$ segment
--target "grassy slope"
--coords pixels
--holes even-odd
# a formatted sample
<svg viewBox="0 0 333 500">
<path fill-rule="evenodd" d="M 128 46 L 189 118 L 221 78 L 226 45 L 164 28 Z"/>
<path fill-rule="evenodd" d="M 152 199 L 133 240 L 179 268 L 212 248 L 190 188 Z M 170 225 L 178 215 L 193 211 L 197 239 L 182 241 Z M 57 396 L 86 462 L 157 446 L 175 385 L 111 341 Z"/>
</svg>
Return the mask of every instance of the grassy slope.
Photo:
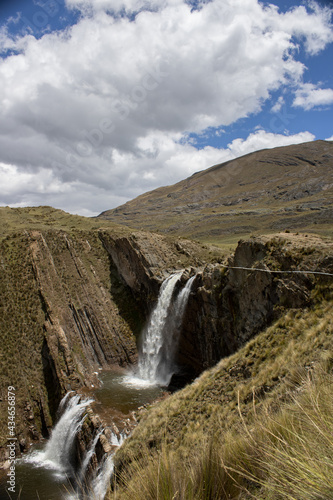
<svg viewBox="0 0 333 500">
<path fill-rule="evenodd" d="M 243 452 L 227 437 L 232 433 L 234 441 L 236 434 L 242 434 L 241 450 L 249 439 L 243 430 L 243 421 L 247 426 L 251 435 L 266 426 L 282 402 L 290 399 L 287 393 L 300 391 L 304 379 L 321 360 L 333 360 L 333 331 L 332 298 L 323 301 L 323 294 L 330 295 L 327 284 L 316 289 L 317 303 L 313 308 L 302 311 L 292 310 L 231 357 L 224 359 L 214 368 L 204 373 L 192 384 L 147 412 L 129 440 L 123 446 L 116 455 L 116 464 L 133 463 L 121 477 L 129 487 L 118 489 L 116 498 L 123 499 L 156 498 L 167 499 L 238 498 L 223 469 L 222 462 L 228 456 L 228 463 L 240 465 Z M 189 488 L 193 487 L 193 471 L 197 469 L 195 482 L 202 480 L 207 473 L 206 482 L 214 483 L 218 468 L 223 488 L 233 493 L 219 496 L 189 493 Z M 246 478 L 240 483 L 255 492 L 258 487 L 258 481 L 249 482 Z M 204 470 L 204 463 L 209 464 L 208 454 L 214 454 L 212 471 Z M 160 486 L 157 479 L 167 471 L 167 487 L 162 480 Z M 332 381 L 328 391 L 331 399 L 333 395 Z M 227 440 L 228 450 L 223 450 L 223 445 Z M 267 498 L 289 498 L 282 495 Z M 206 448 L 209 442 L 213 443 L 211 447 Z M 240 409 L 242 414 L 242 420 L 239 415 Z"/>
<path fill-rule="evenodd" d="M 8 386 L 14 386 L 16 390 L 16 411 L 21 415 L 25 413 L 28 418 L 30 411 L 25 412 L 25 407 L 32 399 L 39 400 L 46 395 L 42 388 L 44 384 L 42 360 L 40 355 L 43 343 L 43 329 L 44 315 L 41 307 L 37 287 L 33 275 L 31 257 L 27 251 L 27 236 L 21 234 L 1 242 L 0 251 L 1 258 L 0 303 L 1 331 L 1 363 L 0 386 L 1 401 L 0 424 L 0 445 L 3 445 L 6 435 L 6 394 Z M 19 434 L 22 429 L 22 419 L 17 419 L 17 428 Z"/>
<path fill-rule="evenodd" d="M 197 173 L 187 179 L 171 186 L 162 187 L 142 195 L 120 207 L 101 213 L 100 219 L 106 218 L 122 224 L 153 231 L 158 230 L 169 234 L 180 235 L 216 244 L 233 245 L 238 238 L 265 232 L 274 232 L 285 229 L 310 231 L 325 235 L 329 233 L 332 218 L 333 142 L 316 141 L 299 145 L 295 145 L 256 152 Z"/>
<path fill-rule="evenodd" d="M 68 233 L 80 231 L 88 231 L 102 229 L 114 230 L 120 236 L 130 234 L 128 229 L 108 221 L 103 221 L 93 218 L 88 218 L 70 214 L 63 211 L 46 206 L 39 207 L 19 208 L 12 209 L 8 207 L 0 207 L 0 218 L 1 222 L 0 229 L 0 239 L 13 234 L 36 229 L 40 231 L 53 229 L 66 231 Z"/>
</svg>

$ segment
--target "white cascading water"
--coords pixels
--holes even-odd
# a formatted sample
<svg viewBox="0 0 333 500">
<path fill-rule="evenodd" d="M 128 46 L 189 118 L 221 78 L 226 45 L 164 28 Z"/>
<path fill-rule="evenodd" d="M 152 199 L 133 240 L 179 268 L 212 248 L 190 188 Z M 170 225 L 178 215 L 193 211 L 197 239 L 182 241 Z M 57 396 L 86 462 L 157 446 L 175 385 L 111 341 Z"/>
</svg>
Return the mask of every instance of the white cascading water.
<svg viewBox="0 0 333 500">
<path fill-rule="evenodd" d="M 58 422 L 52 431 L 51 436 L 44 449 L 44 450 L 35 451 L 28 455 L 25 460 L 33 464 L 38 467 L 50 468 L 60 475 L 75 475 L 71 461 L 72 457 L 72 449 L 76 435 L 82 424 L 85 417 L 84 413 L 86 408 L 93 400 L 86 399 L 82 400 L 80 395 L 76 395 L 70 398 L 67 393 L 59 405 L 63 412 Z"/>
<path fill-rule="evenodd" d="M 175 364 L 175 355 L 178 345 L 180 331 L 185 310 L 191 289 L 195 276 L 192 276 L 187 282 L 184 288 L 179 293 L 166 320 L 165 324 L 162 331 L 163 339 L 163 343 L 160 356 L 161 360 L 158 366 L 158 380 L 161 385 L 168 385 L 177 368 Z"/>
<path fill-rule="evenodd" d="M 157 303 L 152 313 L 148 324 L 143 333 L 143 339 L 141 351 L 141 355 L 139 357 L 139 376 L 143 379 L 152 383 L 158 383 L 158 367 L 160 360 L 160 353 L 163 343 L 163 328 L 168 314 L 168 310 L 170 305 L 174 288 L 181 276 L 181 272 L 170 276 L 164 281 L 160 289 Z"/>
<path fill-rule="evenodd" d="M 104 461 L 100 464 L 88 486 L 87 491 L 82 487 L 82 490 L 75 493 L 69 494 L 66 496 L 66 500 L 104 500 L 106 493 L 110 486 L 110 482 L 114 468 L 113 458 L 116 451 L 121 445 L 125 438 L 121 433 L 119 437 L 114 433 L 112 431 L 110 444 L 114 447 L 112 452 L 104 458 Z M 99 432 L 87 453 L 88 456 L 85 457 L 80 474 L 82 485 L 84 486 L 84 473 L 95 450 L 96 445 L 101 432 Z"/>
<path fill-rule="evenodd" d="M 118 447 L 120 447 L 125 439 L 122 433 L 119 438 L 116 434 L 112 433 L 111 440 L 111 444 L 116 447 L 112 453 L 106 457 L 99 470 L 96 475 L 91 484 L 91 488 L 93 493 L 93 498 L 99 500 L 103 500 L 110 485 L 110 480 L 112 476 L 114 468 L 114 463 L 113 458 L 114 454 Z"/>
<path fill-rule="evenodd" d="M 92 457 L 95 452 L 95 448 L 99 438 L 103 431 L 101 429 L 98 433 L 97 431 L 95 438 L 94 438 L 86 452 L 84 459 L 83 459 L 79 473 L 79 478 L 80 482 L 84 483 L 84 477 L 89 464 Z"/>
<path fill-rule="evenodd" d="M 172 305 L 172 299 L 175 286 L 181 277 L 182 273 L 178 273 L 170 276 L 163 282 L 160 291 L 157 304 L 153 311 L 148 324 L 143 333 L 143 340 L 138 368 L 139 370 L 139 377 L 153 384 L 168 385 L 174 370 L 174 355 L 177 344 L 177 337 L 193 281 L 195 277 L 190 278 Z"/>
</svg>

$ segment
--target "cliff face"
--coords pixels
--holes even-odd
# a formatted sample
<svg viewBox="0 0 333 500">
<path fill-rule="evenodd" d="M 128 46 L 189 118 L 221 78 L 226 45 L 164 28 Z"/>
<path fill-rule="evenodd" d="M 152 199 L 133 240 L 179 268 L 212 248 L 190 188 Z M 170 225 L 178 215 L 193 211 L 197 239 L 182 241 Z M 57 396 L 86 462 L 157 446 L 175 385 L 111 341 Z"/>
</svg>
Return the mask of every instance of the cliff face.
<svg viewBox="0 0 333 500">
<path fill-rule="evenodd" d="M 325 243 L 319 238 L 284 233 L 272 239 L 263 237 L 240 241 L 234 255 L 227 262 L 228 269 L 220 264 L 208 265 L 198 273 L 193 285 L 185 315 L 179 341 L 178 356 L 178 363 L 182 368 L 184 378 L 198 375 L 205 369 L 214 365 L 222 358 L 235 352 L 249 340 L 289 309 L 300 309 L 311 305 L 313 300 L 312 293 L 315 286 L 321 281 L 325 283 L 327 278 L 310 274 L 288 273 L 297 270 L 321 270 L 333 272 L 333 257 L 332 246 L 330 242 Z M 263 270 L 287 271 L 287 273 L 261 272 L 250 268 Z M 245 267 L 251 270 L 231 269 L 234 267 Z"/>
<path fill-rule="evenodd" d="M 221 258 L 221 252 L 215 248 L 210 250 L 204 245 L 197 244 L 188 240 L 170 239 L 153 233 L 141 232 L 130 233 L 127 237 L 120 237 L 100 231 L 99 236 L 113 263 L 118 273 L 136 298 L 142 308 L 146 313 L 150 311 L 152 304 L 156 301 L 161 283 L 172 272 L 192 265 L 201 267 L 207 259 Z"/>
<path fill-rule="evenodd" d="M 71 238 L 67 233 L 49 234 L 33 231 L 30 235 L 30 248 L 35 279 L 45 315 L 43 356 L 44 370 L 50 373 L 55 369 L 56 378 L 64 391 L 87 385 L 94 379 L 93 372 L 98 368 L 104 368 L 109 364 L 127 365 L 135 360 L 136 352 L 134 337 L 129 327 L 121 317 L 115 303 L 111 300 L 108 262 L 96 234 L 87 235 L 88 239 Z"/>
<path fill-rule="evenodd" d="M 31 440 L 39 439 L 42 435 L 47 436 L 51 428 L 60 400 L 68 390 L 77 390 L 81 387 L 97 383 L 95 372 L 100 368 L 106 368 L 109 364 L 124 365 L 137 361 L 135 336 L 129 324 L 121 315 L 117 306 L 110 293 L 111 285 L 110 260 L 96 233 L 92 232 L 71 235 L 63 231 L 39 231 L 35 230 L 8 237 L 1 244 L 1 259 L 3 271 L 1 282 L 1 334 L 3 348 L 1 386 L 1 405 L 5 404 L 7 385 L 15 386 L 17 399 L 17 433 L 21 450 L 25 450 Z M 1 411 L 2 424 L 1 445 L 5 443 L 5 411 Z M 128 291 L 125 284 L 119 283 L 120 277 L 114 276 L 112 282 L 123 288 L 125 296 Z M 134 312 L 137 307 L 134 299 L 129 292 L 128 302 Z"/>
</svg>

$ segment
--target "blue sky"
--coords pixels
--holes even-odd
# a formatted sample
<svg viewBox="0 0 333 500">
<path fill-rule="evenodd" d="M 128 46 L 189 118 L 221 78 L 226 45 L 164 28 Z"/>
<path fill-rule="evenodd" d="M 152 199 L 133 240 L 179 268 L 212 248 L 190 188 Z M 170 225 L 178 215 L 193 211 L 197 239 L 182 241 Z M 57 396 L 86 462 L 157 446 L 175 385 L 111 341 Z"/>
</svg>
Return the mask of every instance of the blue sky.
<svg viewBox="0 0 333 500">
<path fill-rule="evenodd" d="M 332 140 L 333 74 L 333 55 L 332 2 L 277 0 L 269 4 L 255 0 L 114 0 L 12 0 L 0 2 L 0 99 L 2 111 L 0 121 L 0 205 L 25 206 L 46 204 L 84 215 L 94 215 L 120 204 L 148 190 L 176 182 L 200 170 L 255 150 L 321 139 Z"/>
</svg>

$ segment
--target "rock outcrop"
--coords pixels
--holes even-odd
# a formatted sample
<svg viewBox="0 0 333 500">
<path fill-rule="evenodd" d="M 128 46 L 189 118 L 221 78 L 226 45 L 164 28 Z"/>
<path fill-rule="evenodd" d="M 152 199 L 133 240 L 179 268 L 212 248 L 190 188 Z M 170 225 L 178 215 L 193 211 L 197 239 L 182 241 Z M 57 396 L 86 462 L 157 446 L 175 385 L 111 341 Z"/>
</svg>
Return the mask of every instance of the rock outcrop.
<svg viewBox="0 0 333 500">
<path fill-rule="evenodd" d="M 283 233 L 274 238 L 252 238 L 247 241 L 240 241 L 234 254 L 225 265 L 210 264 L 198 273 L 193 284 L 179 341 L 178 362 L 184 375 L 184 380 L 198 375 L 205 369 L 214 365 L 222 358 L 235 352 L 250 339 L 276 319 L 288 308 L 302 308 L 310 305 L 313 301 L 312 290 L 321 281 L 325 282 L 325 276 L 293 271 L 322 271 L 333 272 L 333 257 L 332 246 L 328 240 L 326 244 L 320 238 L 310 237 L 288 233 Z"/>
<path fill-rule="evenodd" d="M 126 237 L 122 237 L 99 231 L 99 237 L 110 256 L 112 263 L 123 280 L 132 292 L 141 307 L 147 314 L 151 309 L 152 303 L 156 301 L 161 283 L 172 271 L 184 268 L 189 265 L 202 266 L 208 255 L 208 248 L 204 245 L 197 244 L 188 240 L 172 239 L 157 234 L 140 231 L 132 233 Z M 220 252 L 215 248 L 208 257 L 213 260 Z"/>
<path fill-rule="evenodd" d="M 135 362 L 137 358 L 136 340 L 130 325 L 122 316 L 116 303 L 111 296 L 111 277 L 109 256 L 103 247 L 96 232 L 90 232 L 70 234 L 63 231 L 46 231 L 32 230 L 7 239 L 1 250 L 2 262 L 6 273 L 2 291 L 3 307 L 2 335 L 8 363 L 2 374 L 1 385 L 1 406 L 6 400 L 6 386 L 16 387 L 16 435 L 20 444 L 16 454 L 26 450 L 31 442 L 48 436 L 54 421 L 59 402 L 67 391 L 98 384 L 96 373 L 101 369 L 113 365 L 125 366 Z M 1 410 L 2 426 L 0 447 L 5 447 L 6 412 Z M 137 307 L 133 298 L 128 303 L 129 307 Z M 15 250 L 15 261 L 11 252 L 12 246 Z M 117 277 L 112 277 L 113 286 Z"/>
</svg>

